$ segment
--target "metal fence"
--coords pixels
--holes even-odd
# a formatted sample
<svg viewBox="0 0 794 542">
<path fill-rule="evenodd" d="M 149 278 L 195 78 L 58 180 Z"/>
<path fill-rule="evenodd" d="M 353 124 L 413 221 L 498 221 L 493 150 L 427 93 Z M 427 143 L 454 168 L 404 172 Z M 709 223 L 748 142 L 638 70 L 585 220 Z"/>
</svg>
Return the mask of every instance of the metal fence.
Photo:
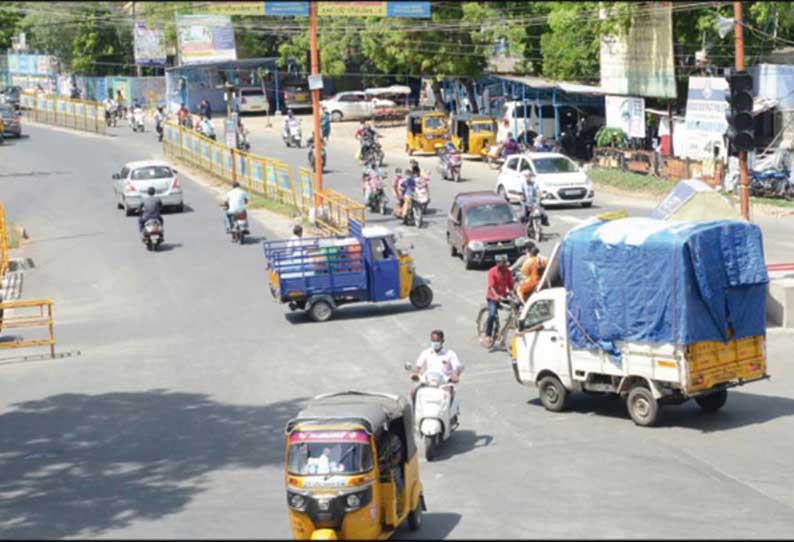
<svg viewBox="0 0 794 542">
<path fill-rule="evenodd" d="M 91 101 L 70 99 L 57 96 L 30 92 L 23 92 L 20 96 L 20 107 L 28 113 L 30 119 L 37 122 L 79 130 L 104 134 L 106 130 L 103 104 Z"/>
<path fill-rule="evenodd" d="M 315 176 L 309 168 L 298 167 L 294 175 L 290 166 L 282 161 L 236 150 L 205 137 L 197 132 L 166 120 L 164 124 L 163 151 L 166 156 L 180 160 L 229 183 L 236 181 L 250 192 L 287 206 L 294 210 L 297 215 L 308 216 L 312 208 L 317 207 L 316 222 L 325 232 L 342 234 L 347 232 L 349 218 L 354 218 L 363 224 L 365 219 L 363 205 L 339 193 L 328 190 L 315 194 Z"/>
<path fill-rule="evenodd" d="M 9 267 L 8 244 L 8 228 L 4 210 L 4 206 L 0 202 L 0 280 L 1 282 Z"/>
</svg>

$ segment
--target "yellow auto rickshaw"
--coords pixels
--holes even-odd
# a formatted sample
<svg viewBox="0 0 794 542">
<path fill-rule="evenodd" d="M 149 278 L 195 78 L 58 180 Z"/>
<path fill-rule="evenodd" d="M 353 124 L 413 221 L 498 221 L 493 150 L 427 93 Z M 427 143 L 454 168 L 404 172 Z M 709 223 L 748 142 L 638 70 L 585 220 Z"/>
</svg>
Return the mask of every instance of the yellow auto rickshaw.
<svg viewBox="0 0 794 542">
<path fill-rule="evenodd" d="M 329 540 L 346 539 L 388 539 L 405 521 L 414 531 L 420 528 L 425 507 L 422 484 L 419 478 L 419 461 L 414 436 L 412 402 L 404 396 L 369 392 L 348 391 L 316 396 L 306 408 L 287 424 L 286 471 L 285 479 L 289 518 L 295 539 Z"/>
<path fill-rule="evenodd" d="M 490 146 L 496 142 L 497 127 L 495 119 L 486 115 L 467 113 L 462 113 L 452 118 L 451 135 L 451 140 L 454 145 L 464 155 L 483 157 L 487 154 Z"/>
<path fill-rule="evenodd" d="M 407 130 L 405 150 L 410 155 L 417 151 L 428 153 L 435 153 L 437 148 L 444 145 L 447 140 L 448 122 L 447 116 L 443 113 L 435 111 L 425 111 L 419 110 L 411 111 L 407 116 Z"/>
</svg>

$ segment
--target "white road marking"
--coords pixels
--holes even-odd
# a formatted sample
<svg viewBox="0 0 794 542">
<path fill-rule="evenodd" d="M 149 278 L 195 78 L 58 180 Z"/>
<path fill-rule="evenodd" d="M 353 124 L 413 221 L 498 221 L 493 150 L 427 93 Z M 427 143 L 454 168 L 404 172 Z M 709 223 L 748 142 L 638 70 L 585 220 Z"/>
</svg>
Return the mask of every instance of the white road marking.
<svg viewBox="0 0 794 542">
<path fill-rule="evenodd" d="M 559 220 L 571 224 L 577 225 L 585 221 L 584 219 L 571 215 L 559 215 L 555 214 L 550 216 L 550 220 Z"/>
</svg>

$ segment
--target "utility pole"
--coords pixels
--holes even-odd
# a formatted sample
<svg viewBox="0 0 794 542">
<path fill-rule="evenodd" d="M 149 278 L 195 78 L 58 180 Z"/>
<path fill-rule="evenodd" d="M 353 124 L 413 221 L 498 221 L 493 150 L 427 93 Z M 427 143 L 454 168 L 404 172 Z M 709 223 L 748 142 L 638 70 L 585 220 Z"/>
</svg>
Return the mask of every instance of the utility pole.
<svg viewBox="0 0 794 542">
<path fill-rule="evenodd" d="M 136 14 L 136 2 L 132 1 L 132 7 L 133 29 L 133 40 L 135 33 L 135 27 L 137 23 Z M 137 77 L 141 77 L 142 71 L 141 65 L 136 63 L 136 73 Z"/>
<path fill-rule="evenodd" d="M 322 165 L 322 139 L 320 131 L 320 89 L 311 90 L 313 110 L 314 139 L 313 137 L 316 181 L 315 188 L 315 204 L 317 208 L 321 205 L 319 194 L 323 190 Z M 317 3 L 312 0 L 309 4 L 310 50 L 310 69 L 311 75 L 319 75 L 319 63 L 317 29 Z"/>
<path fill-rule="evenodd" d="M 743 71 L 745 68 L 742 17 L 742 6 L 740 1 L 734 1 L 734 22 L 735 44 L 735 66 L 737 71 Z M 739 150 L 739 157 L 740 188 L 741 206 L 741 213 L 743 218 L 749 221 L 749 207 L 747 151 Z"/>
</svg>

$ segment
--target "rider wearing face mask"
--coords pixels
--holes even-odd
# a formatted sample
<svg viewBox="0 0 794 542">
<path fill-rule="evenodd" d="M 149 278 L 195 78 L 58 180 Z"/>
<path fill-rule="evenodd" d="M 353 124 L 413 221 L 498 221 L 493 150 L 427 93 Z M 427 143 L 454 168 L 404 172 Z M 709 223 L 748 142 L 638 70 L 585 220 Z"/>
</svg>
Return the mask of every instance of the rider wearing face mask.
<svg viewBox="0 0 794 542">
<path fill-rule="evenodd" d="M 449 349 L 444 346 L 444 334 L 442 330 L 433 330 L 431 333 L 431 347 L 423 351 L 417 360 L 414 373 L 412 373 L 420 376 L 427 372 L 437 372 L 442 373 L 449 377 L 451 382 L 457 383 L 464 367 L 453 350 Z M 414 403 L 418 386 L 412 390 L 411 396 Z"/>
</svg>

